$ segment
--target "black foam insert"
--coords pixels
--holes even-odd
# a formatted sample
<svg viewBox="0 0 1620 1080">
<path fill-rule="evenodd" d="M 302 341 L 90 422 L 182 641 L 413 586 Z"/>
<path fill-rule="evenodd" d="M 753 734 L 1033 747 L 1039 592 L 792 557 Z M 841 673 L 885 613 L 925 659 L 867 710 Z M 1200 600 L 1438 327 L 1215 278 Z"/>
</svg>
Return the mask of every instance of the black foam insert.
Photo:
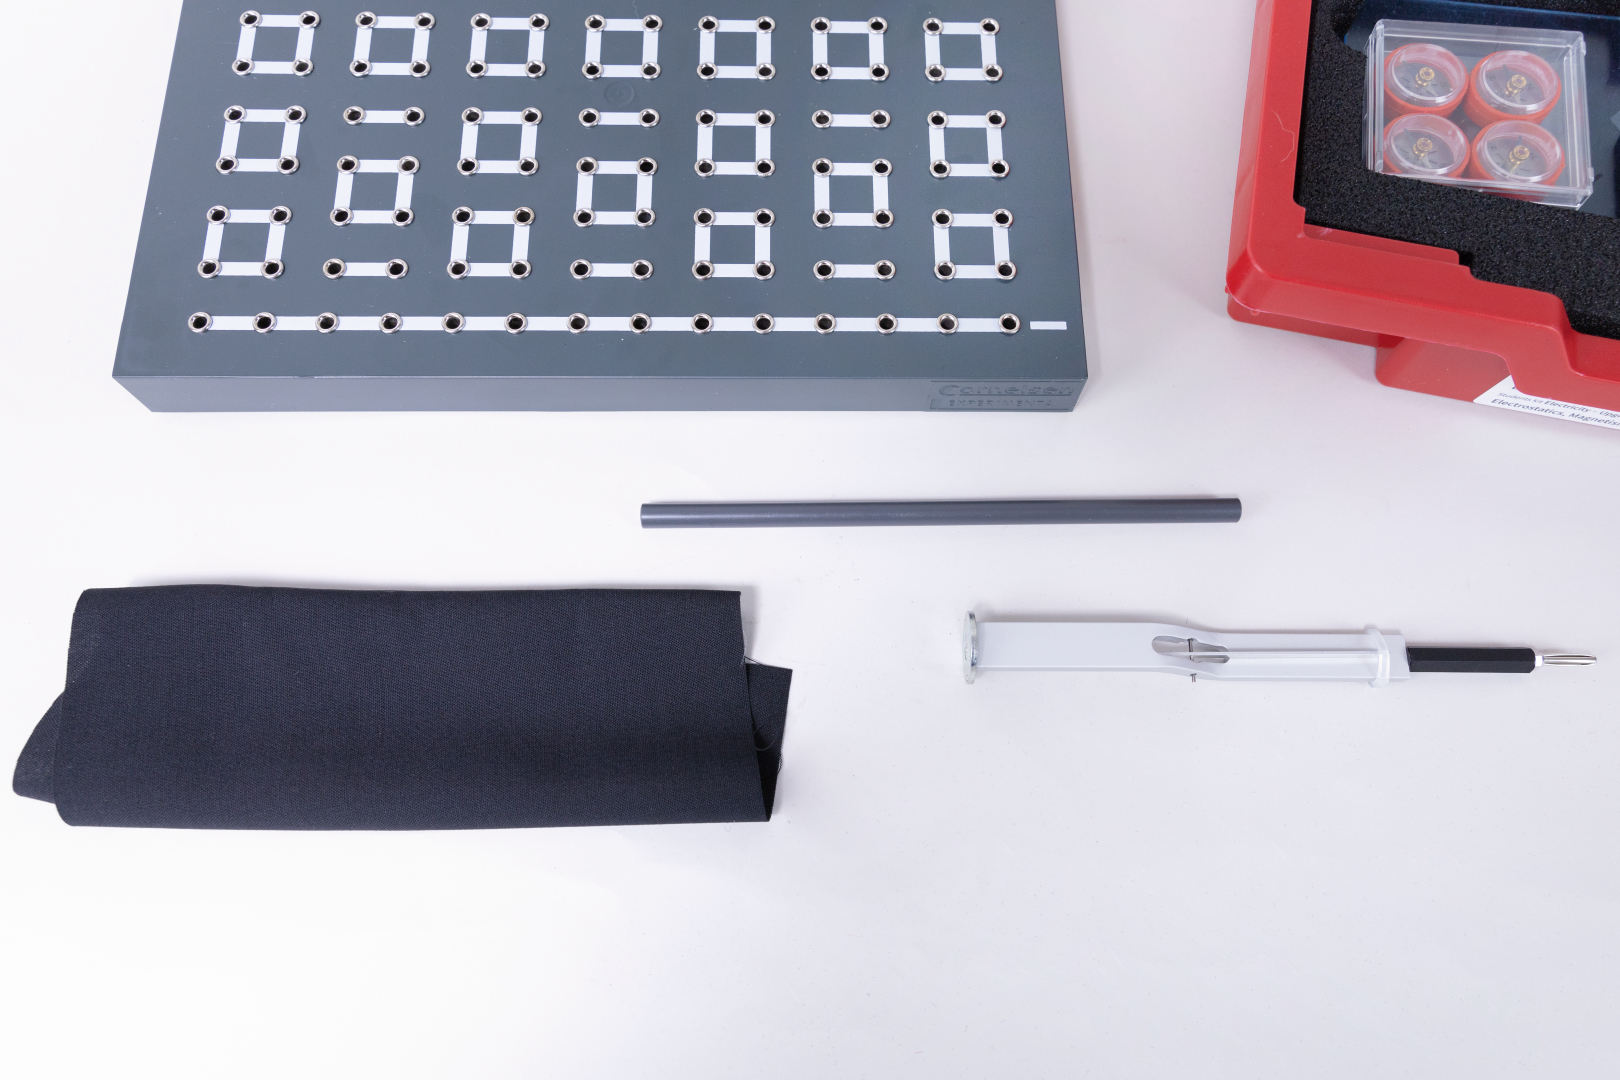
<svg viewBox="0 0 1620 1080">
<path fill-rule="evenodd" d="M 1365 168 L 1362 143 L 1366 58 L 1343 42 L 1362 5 L 1362 0 L 1314 0 L 1296 192 L 1309 224 L 1455 250 L 1478 279 L 1553 293 L 1563 301 L 1576 331 L 1620 340 L 1620 220 L 1378 173 Z M 1620 0 L 1473 0 L 1500 6 L 1620 16 Z"/>
</svg>

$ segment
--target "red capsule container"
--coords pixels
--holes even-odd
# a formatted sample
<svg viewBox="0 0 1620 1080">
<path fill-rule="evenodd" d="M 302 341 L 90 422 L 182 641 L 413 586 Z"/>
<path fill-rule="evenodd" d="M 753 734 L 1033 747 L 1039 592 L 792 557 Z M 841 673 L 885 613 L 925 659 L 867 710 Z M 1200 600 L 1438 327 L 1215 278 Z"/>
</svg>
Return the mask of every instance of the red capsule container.
<svg viewBox="0 0 1620 1080">
<path fill-rule="evenodd" d="M 1561 80 L 1550 64 L 1535 54 L 1519 50 L 1504 50 L 1489 55 L 1476 64 L 1468 79 L 1463 107 L 1468 118 L 1481 127 L 1512 120 L 1536 123 L 1545 118 L 1556 105 L 1562 93 Z"/>
<path fill-rule="evenodd" d="M 1476 279 L 1456 251 L 1308 224 L 1296 197 L 1299 133 L 1312 24 L 1312 0 L 1258 0 L 1226 282 L 1229 314 L 1241 322 L 1376 347 L 1378 380 L 1388 386 L 1472 402 L 1511 375 L 1519 391 L 1531 395 L 1620 412 L 1620 340 L 1574 331 L 1562 302 L 1550 293 Z"/>
<path fill-rule="evenodd" d="M 1384 83 L 1385 118 L 1393 118 L 1415 113 L 1448 116 L 1461 105 L 1468 89 L 1468 69 L 1457 56 L 1443 47 L 1427 43 L 1412 43 L 1392 51 L 1385 60 Z"/>
<path fill-rule="evenodd" d="M 1559 141 L 1543 127 L 1529 122 L 1512 120 L 1495 123 L 1483 129 L 1472 143 L 1467 175 L 1477 179 L 1510 183 L 1550 185 L 1556 182 L 1565 169 L 1565 152 Z"/>
<path fill-rule="evenodd" d="M 1467 135 L 1453 121 L 1434 114 L 1412 113 L 1398 118 L 1387 124 L 1380 143 L 1385 172 L 1430 179 L 1461 176 L 1470 165 L 1471 149 Z"/>
</svg>

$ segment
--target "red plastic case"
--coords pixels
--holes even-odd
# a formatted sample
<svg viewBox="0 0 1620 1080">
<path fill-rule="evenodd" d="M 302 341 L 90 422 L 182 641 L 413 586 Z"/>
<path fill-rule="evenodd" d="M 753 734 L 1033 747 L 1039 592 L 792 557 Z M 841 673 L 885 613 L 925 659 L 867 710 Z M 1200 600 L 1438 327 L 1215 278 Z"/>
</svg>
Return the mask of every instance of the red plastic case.
<svg viewBox="0 0 1620 1080">
<path fill-rule="evenodd" d="M 1227 277 L 1228 314 L 1240 321 L 1377 347 L 1377 378 L 1385 385 L 1473 402 L 1511 375 L 1521 394 L 1620 411 L 1620 341 L 1576 333 L 1559 298 L 1544 292 L 1476 280 L 1454 251 L 1308 225 L 1294 192 L 1312 5 L 1311 0 L 1258 0 Z"/>
</svg>

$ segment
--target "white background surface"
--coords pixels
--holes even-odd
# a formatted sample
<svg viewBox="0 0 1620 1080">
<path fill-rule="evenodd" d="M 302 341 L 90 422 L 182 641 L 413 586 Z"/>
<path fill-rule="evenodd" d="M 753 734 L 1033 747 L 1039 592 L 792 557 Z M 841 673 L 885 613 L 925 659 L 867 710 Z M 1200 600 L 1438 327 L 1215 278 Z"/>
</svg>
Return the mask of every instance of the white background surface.
<svg viewBox="0 0 1620 1080">
<path fill-rule="evenodd" d="M 1094 377 L 1073 415 L 151 415 L 109 377 L 180 4 L 80 4 L 66 22 L 16 38 L 3 68 L 5 392 L 0 427 L 4 616 L 0 621 L 0 747 L 9 763 L 61 686 L 71 610 L 82 588 L 185 582 L 403 586 L 679 585 L 743 588 L 751 656 L 795 669 L 782 787 L 773 824 L 434 835 L 260 835 L 70 829 L 43 803 L 0 797 L 0 1069 L 14 1077 L 425 1077 L 1614 1077 L 1620 1070 L 1620 885 L 1616 840 L 1620 434 L 1380 388 L 1370 350 L 1238 325 L 1224 318 L 1222 286 L 1252 22 L 1250 0 L 1165 0 L 1146 23 L 1140 4 L 1060 3 Z M 1416 642 L 1525 644 L 1606 654 L 1606 666 L 1521 677 L 1427 676 L 1399 686 L 1196 684 L 1150 675 L 993 674 L 967 688 L 958 671 L 958 623 L 970 607 L 983 614 L 1186 618 L 1216 629 L 1397 629 Z M 644 499 L 1107 495 L 1239 494 L 1248 512 L 1240 526 L 644 534 L 635 511 Z"/>
</svg>

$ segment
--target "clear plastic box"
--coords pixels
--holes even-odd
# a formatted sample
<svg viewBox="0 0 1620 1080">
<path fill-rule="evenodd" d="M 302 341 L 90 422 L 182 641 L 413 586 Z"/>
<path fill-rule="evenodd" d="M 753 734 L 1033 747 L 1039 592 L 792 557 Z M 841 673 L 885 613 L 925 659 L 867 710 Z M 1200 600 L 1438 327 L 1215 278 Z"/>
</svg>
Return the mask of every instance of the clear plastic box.
<svg viewBox="0 0 1620 1080">
<path fill-rule="evenodd" d="M 1586 98 L 1585 37 L 1579 32 L 1381 19 L 1369 39 L 1365 137 L 1366 164 L 1372 170 L 1577 209 L 1592 195 L 1594 179 Z"/>
</svg>

